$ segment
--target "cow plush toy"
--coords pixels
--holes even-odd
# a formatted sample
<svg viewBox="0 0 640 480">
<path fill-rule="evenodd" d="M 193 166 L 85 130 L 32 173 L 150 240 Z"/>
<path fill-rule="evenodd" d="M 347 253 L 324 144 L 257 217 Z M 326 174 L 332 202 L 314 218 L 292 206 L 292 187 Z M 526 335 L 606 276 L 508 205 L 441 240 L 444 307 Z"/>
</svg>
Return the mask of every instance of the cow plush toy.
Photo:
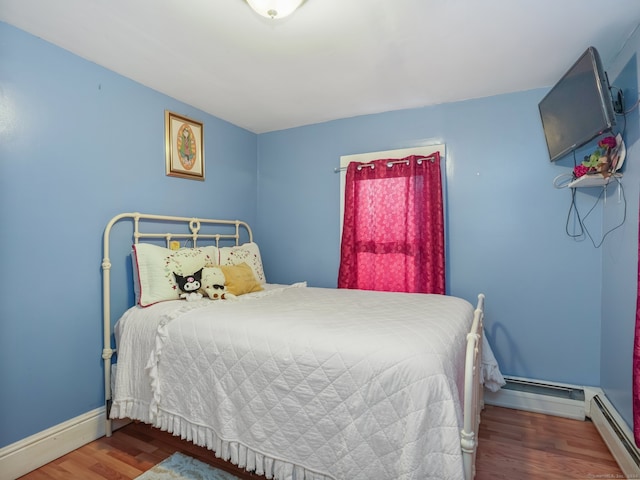
<svg viewBox="0 0 640 480">
<path fill-rule="evenodd" d="M 219 267 L 205 267 L 203 273 L 201 291 L 204 291 L 205 295 L 214 300 L 229 300 L 234 299 L 237 297 L 227 291 L 225 275 Z"/>
</svg>

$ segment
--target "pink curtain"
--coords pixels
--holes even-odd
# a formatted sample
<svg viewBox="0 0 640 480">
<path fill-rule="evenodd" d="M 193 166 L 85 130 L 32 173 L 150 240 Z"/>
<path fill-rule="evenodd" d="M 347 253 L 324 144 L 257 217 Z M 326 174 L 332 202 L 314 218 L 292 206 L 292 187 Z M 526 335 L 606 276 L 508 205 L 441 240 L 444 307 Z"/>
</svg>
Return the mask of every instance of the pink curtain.
<svg viewBox="0 0 640 480">
<path fill-rule="evenodd" d="M 366 164 L 350 163 L 347 169 L 346 179 L 344 217 L 338 288 L 445 294 L 445 264 L 444 223 L 440 156 L 437 152 L 427 157 L 411 156 L 401 160 L 377 160 Z"/>
<path fill-rule="evenodd" d="M 639 243 L 638 283 L 637 286 L 637 301 L 636 312 L 635 333 L 632 370 L 633 380 L 633 401 L 632 405 L 633 411 L 633 426 L 635 442 L 638 447 L 640 447 L 640 241 Z"/>
</svg>

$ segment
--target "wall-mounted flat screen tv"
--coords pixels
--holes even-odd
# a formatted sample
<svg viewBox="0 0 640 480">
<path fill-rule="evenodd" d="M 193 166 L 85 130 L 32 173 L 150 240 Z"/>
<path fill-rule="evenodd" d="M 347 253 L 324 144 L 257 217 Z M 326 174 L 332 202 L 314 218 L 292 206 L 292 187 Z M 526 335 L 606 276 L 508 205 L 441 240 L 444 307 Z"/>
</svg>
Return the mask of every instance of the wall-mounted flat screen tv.
<svg viewBox="0 0 640 480">
<path fill-rule="evenodd" d="M 589 142 L 598 136 L 612 129 L 615 124 L 615 117 L 612 100 L 607 79 L 597 50 L 590 46 L 584 53 L 539 103 L 539 109 L 549 154 L 550 160 L 555 161 Z"/>
</svg>

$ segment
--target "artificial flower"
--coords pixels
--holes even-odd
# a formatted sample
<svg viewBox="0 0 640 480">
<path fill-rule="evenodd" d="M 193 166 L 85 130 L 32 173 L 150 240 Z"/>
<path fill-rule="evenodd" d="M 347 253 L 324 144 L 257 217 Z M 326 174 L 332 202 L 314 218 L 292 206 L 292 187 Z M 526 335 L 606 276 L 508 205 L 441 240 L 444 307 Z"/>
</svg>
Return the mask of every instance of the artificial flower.
<svg viewBox="0 0 640 480">
<path fill-rule="evenodd" d="M 602 162 L 599 160 L 603 157 L 606 157 L 609 152 L 617 146 L 616 138 L 612 136 L 608 136 L 598 141 L 598 146 L 594 152 L 589 156 L 585 156 L 584 160 L 582 163 L 582 165 L 590 169 L 596 169 Z"/>
<path fill-rule="evenodd" d="M 583 165 L 578 165 L 574 167 L 573 173 L 575 178 L 578 178 L 588 173 L 590 169 L 587 167 Z"/>
</svg>

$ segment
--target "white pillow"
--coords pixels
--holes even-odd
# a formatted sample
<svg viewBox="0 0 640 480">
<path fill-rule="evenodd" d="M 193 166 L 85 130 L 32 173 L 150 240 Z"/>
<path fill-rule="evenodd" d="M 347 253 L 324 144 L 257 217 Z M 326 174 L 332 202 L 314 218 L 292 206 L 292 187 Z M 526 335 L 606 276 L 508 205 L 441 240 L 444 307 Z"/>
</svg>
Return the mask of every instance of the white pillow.
<svg viewBox="0 0 640 480">
<path fill-rule="evenodd" d="M 175 281 L 174 273 L 185 276 L 196 272 L 203 267 L 216 265 L 218 256 L 218 248 L 213 246 L 194 248 L 182 248 L 176 251 L 147 243 L 133 244 L 133 254 L 132 254 L 136 300 L 137 304 L 144 307 L 163 301 L 179 299 L 180 292 Z"/>
<path fill-rule="evenodd" d="M 253 242 L 249 242 L 238 246 L 228 247 L 223 247 L 219 248 L 219 265 L 238 265 L 242 263 L 247 263 L 253 271 L 256 279 L 262 284 L 266 284 L 266 279 L 263 268 L 259 249 L 257 244 Z"/>
</svg>

